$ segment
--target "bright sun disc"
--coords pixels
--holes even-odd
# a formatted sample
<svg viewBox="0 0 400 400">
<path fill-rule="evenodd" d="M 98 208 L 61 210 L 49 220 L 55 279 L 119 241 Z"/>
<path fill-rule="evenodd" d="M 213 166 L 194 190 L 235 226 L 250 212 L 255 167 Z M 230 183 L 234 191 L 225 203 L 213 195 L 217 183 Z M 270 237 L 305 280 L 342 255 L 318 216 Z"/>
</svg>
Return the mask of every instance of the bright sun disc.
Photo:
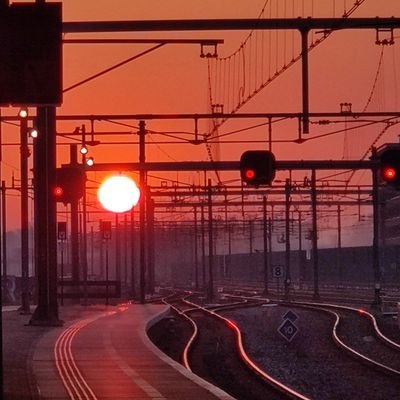
<svg viewBox="0 0 400 400">
<path fill-rule="evenodd" d="M 98 191 L 98 198 L 103 207 L 108 210 L 113 212 L 120 213 L 128 211 L 138 203 L 140 195 L 140 192 L 135 182 L 131 178 L 124 176 L 114 176 L 107 179 L 100 187 Z"/>
</svg>

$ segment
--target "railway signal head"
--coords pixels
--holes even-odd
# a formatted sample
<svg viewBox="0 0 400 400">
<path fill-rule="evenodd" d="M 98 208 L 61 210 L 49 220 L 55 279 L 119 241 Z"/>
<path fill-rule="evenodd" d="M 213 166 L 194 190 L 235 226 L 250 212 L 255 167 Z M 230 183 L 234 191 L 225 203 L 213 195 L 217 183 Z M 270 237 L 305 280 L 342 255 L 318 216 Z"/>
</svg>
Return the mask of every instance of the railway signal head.
<svg viewBox="0 0 400 400">
<path fill-rule="evenodd" d="M 243 153 L 240 160 L 240 171 L 242 180 L 249 185 L 257 187 L 261 185 L 270 185 L 275 177 L 276 167 L 275 157 L 272 152 L 265 150 L 250 150 Z"/>
<path fill-rule="evenodd" d="M 385 181 L 389 182 L 393 181 L 396 177 L 396 170 L 393 168 L 389 166 L 390 167 L 383 167 L 382 170 L 382 176 Z"/>
<path fill-rule="evenodd" d="M 380 173 L 381 179 L 389 185 L 393 186 L 400 189 L 400 147 L 389 147 L 380 154 Z"/>
<path fill-rule="evenodd" d="M 53 191 L 53 193 L 57 201 L 66 204 L 79 200 L 83 196 L 85 188 L 85 179 L 86 181 L 85 171 L 79 166 L 65 166 L 57 169 L 56 176 L 56 185 Z"/>
</svg>

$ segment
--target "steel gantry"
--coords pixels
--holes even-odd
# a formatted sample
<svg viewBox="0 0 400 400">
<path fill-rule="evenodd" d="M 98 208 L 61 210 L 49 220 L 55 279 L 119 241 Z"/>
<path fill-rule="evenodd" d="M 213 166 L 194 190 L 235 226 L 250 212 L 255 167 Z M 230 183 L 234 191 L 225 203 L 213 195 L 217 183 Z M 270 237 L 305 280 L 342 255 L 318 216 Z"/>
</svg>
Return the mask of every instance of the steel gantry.
<svg viewBox="0 0 400 400">
<path fill-rule="evenodd" d="M 312 161 L 300 160 L 276 161 L 277 170 L 310 170 L 312 174 L 309 190 L 299 189 L 300 194 L 308 192 L 311 201 L 295 201 L 291 199 L 292 189 L 290 180 L 286 181 L 283 192 L 279 192 L 275 189 L 271 189 L 271 193 L 285 195 L 285 201 L 272 201 L 271 204 L 285 206 L 285 233 L 286 261 L 285 296 L 289 299 L 291 286 L 290 265 L 290 239 L 289 224 L 290 218 L 289 214 L 291 205 L 312 205 L 312 237 L 314 281 L 314 299 L 319 299 L 319 284 L 318 247 L 317 234 L 318 230 L 317 217 L 317 205 L 334 205 L 339 206 L 360 204 L 373 206 L 374 224 L 373 259 L 373 267 L 376 283 L 374 303 L 380 305 L 380 273 L 379 258 L 378 199 L 378 186 L 377 173 L 379 165 L 378 160 L 373 157 L 369 160 L 316 160 Z M 317 195 L 322 193 L 349 194 L 351 190 L 325 190 L 317 189 L 316 180 L 316 170 L 364 169 L 372 171 L 374 185 L 371 190 L 363 190 L 363 194 L 372 195 L 371 199 L 324 201 L 318 200 Z M 143 157 L 139 163 L 117 163 L 95 164 L 90 170 L 97 171 L 121 170 L 130 171 L 138 171 L 145 176 L 148 171 L 185 171 L 234 170 L 239 171 L 240 163 L 236 161 L 206 162 L 146 162 Z M 153 198 L 158 196 L 178 196 L 184 194 L 190 196 L 203 195 L 203 206 L 208 208 L 208 219 L 210 240 L 212 243 L 213 231 L 212 214 L 213 206 L 219 205 L 242 206 L 244 201 L 228 202 L 224 200 L 215 203 L 212 199 L 213 195 L 227 195 L 227 190 L 218 186 L 213 189 L 209 180 L 207 187 L 202 191 L 191 188 L 180 191 L 175 189 L 153 192 L 146 184 L 145 196 Z M 154 207 L 165 207 L 172 205 L 183 207 L 196 207 L 200 201 L 179 201 L 155 202 Z M 208 296 L 212 297 L 214 291 L 213 284 L 213 249 L 209 242 L 209 283 L 207 288 Z M 144 258 L 141 262 L 141 289 L 143 297 L 145 288 L 144 279 L 145 263 Z M 265 206 L 262 201 L 246 201 L 246 205 L 257 206 Z M 141 230 L 141 237 L 145 238 L 145 219 L 143 211 Z M 360 195 L 361 189 L 351 191 L 351 193 Z M 270 191 L 264 189 L 260 193 L 264 195 Z M 250 189 L 250 193 L 255 193 L 256 189 Z M 242 194 L 246 193 L 245 189 Z"/>
<path fill-rule="evenodd" d="M 270 29 L 293 29 L 300 32 L 302 48 L 302 112 L 297 114 L 301 119 L 303 133 L 308 133 L 309 125 L 308 66 L 307 36 L 310 31 L 316 29 L 321 30 L 323 35 L 336 30 L 351 29 L 395 30 L 400 27 L 400 18 L 391 18 L 307 18 L 285 19 L 192 20 L 144 21 L 107 21 L 85 22 L 63 22 L 62 27 L 63 33 L 80 33 L 144 31 L 184 31 Z M 56 212 L 55 201 L 52 197 L 51 189 L 55 182 L 56 158 L 56 144 L 55 140 L 56 124 L 56 107 L 39 107 L 36 114 L 37 125 L 42 134 L 38 139 L 35 148 L 35 234 L 42 239 L 35 251 L 36 265 L 45 267 L 38 269 L 39 289 L 38 306 L 32 319 L 32 323 L 58 323 L 56 261 L 56 234 L 55 230 Z M 323 169 L 333 168 L 334 163 L 322 162 L 317 166 L 313 167 L 305 161 L 296 161 L 295 164 L 281 163 L 278 168 Z M 349 165 L 345 168 L 360 168 L 371 169 L 371 162 L 360 162 Z M 138 170 L 144 170 L 145 164 L 141 163 Z M 157 168 L 156 163 L 145 168 Z M 214 164 L 210 168 L 215 169 L 219 166 Z M 37 3 L 44 3 L 44 0 L 36 0 Z M 374 196 L 374 205 L 378 201 Z M 203 170 L 209 167 L 202 165 Z M 336 165 L 336 169 L 344 167 Z M 379 263 L 376 268 L 378 272 Z"/>
<path fill-rule="evenodd" d="M 308 55 L 308 35 L 311 30 L 320 30 L 324 36 L 336 30 L 355 29 L 393 30 L 400 27 L 400 18 L 393 17 L 387 18 L 319 18 L 257 19 L 243 19 L 171 20 L 139 21 L 107 21 L 85 22 L 63 22 L 63 33 L 123 32 L 172 31 L 196 31 L 247 30 L 296 30 L 301 34 L 302 88 L 302 117 L 303 133 L 309 133 L 309 78 Z"/>
</svg>

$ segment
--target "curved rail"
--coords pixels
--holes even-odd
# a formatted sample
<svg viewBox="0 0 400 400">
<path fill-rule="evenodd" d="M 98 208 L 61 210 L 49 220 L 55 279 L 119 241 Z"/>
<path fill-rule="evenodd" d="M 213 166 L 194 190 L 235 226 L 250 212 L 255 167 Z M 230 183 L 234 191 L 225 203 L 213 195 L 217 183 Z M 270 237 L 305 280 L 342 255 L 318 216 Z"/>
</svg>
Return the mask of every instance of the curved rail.
<svg viewBox="0 0 400 400">
<path fill-rule="evenodd" d="M 363 315 L 370 319 L 374 328 L 374 331 L 376 335 L 381 341 L 397 351 L 400 351 L 400 344 L 395 342 L 383 334 L 379 328 L 378 324 L 374 315 L 369 312 L 365 310 L 348 306 L 345 306 L 327 303 L 320 303 L 298 302 L 291 302 L 291 304 L 301 304 L 320 307 L 326 307 L 350 311 Z"/>
<path fill-rule="evenodd" d="M 392 340 L 383 334 L 379 327 L 376 319 L 374 315 L 364 309 L 341 305 L 328 303 L 306 302 L 300 302 L 292 301 L 287 304 L 294 305 L 305 305 L 321 307 L 328 307 L 336 309 L 340 309 L 354 312 L 365 316 L 371 320 L 374 330 L 376 336 L 385 344 L 389 346 L 395 350 L 400 351 L 400 344 Z M 241 298 L 245 300 L 262 300 L 262 298 L 258 297 L 257 298 L 239 295 L 226 295 L 233 298 Z M 277 302 L 283 304 L 287 302 L 285 301 L 274 300 Z M 268 298 L 263 300 L 269 300 Z"/>
<path fill-rule="evenodd" d="M 174 311 L 178 313 L 178 315 L 182 316 L 190 322 L 193 328 L 193 332 L 186 345 L 183 352 L 182 356 L 182 360 L 183 364 L 188 370 L 192 372 L 189 361 L 189 353 L 192 345 L 196 339 L 198 334 L 198 329 L 197 325 L 193 319 L 188 316 L 185 312 L 180 310 L 169 302 L 167 301 L 168 297 L 171 297 L 175 295 L 171 295 L 161 299 L 162 302 L 167 305 L 171 307 Z"/>
<path fill-rule="evenodd" d="M 363 285 L 353 284 L 355 285 L 343 285 L 339 287 L 336 285 L 321 285 L 319 289 L 321 296 L 331 302 L 335 302 L 337 304 L 352 304 L 369 305 L 371 302 L 371 286 Z M 262 283 L 249 281 L 234 282 L 227 282 L 221 281 L 220 284 L 223 288 L 225 294 L 226 294 L 225 290 L 229 291 L 230 290 L 234 291 L 240 288 L 242 292 L 250 292 L 254 294 L 259 294 L 263 293 L 264 288 Z M 303 298 L 306 303 L 313 295 L 313 291 L 311 283 L 307 283 L 305 287 L 292 288 L 293 294 L 300 302 Z M 386 294 L 382 297 L 385 302 L 397 302 L 400 294 L 400 288 L 394 287 L 385 287 Z M 279 295 L 275 287 L 270 287 L 269 290 L 270 295 L 275 297 Z M 240 293 L 231 293 L 236 296 L 240 296 Z"/>
<path fill-rule="evenodd" d="M 330 304 L 318 303 L 311 303 L 291 302 L 290 305 L 313 309 L 325 312 L 330 314 L 335 317 L 335 321 L 334 326 L 332 332 L 333 339 L 338 346 L 346 351 L 351 355 L 363 362 L 384 372 L 392 374 L 400 377 L 400 371 L 383 364 L 372 359 L 359 352 L 353 348 L 347 345 L 342 341 L 337 333 L 338 327 L 340 323 L 340 317 L 338 313 L 328 308 L 335 308 L 344 310 L 349 311 L 356 312 L 367 315 L 372 319 L 374 328 L 378 328 L 376 322 L 376 320 L 373 315 L 364 310 L 358 310 L 354 308 L 345 306 L 338 306 Z M 376 332 L 379 332 L 381 336 L 389 341 L 389 342 L 394 343 L 384 336 L 378 329 Z M 396 347 L 397 351 L 399 349 Z"/>
<path fill-rule="evenodd" d="M 244 348 L 242 334 L 238 326 L 232 321 L 220 315 L 214 311 L 208 309 L 204 307 L 198 305 L 185 299 L 181 299 L 186 303 L 196 308 L 217 318 L 222 320 L 232 329 L 233 329 L 236 335 L 238 348 L 239 348 L 239 353 L 242 359 L 249 368 L 259 376 L 273 386 L 279 391 L 284 394 L 288 395 L 294 399 L 303 400 L 310 400 L 310 398 L 305 396 L 277 380 L 256 365 L 247 354 Z"/>
</svg>

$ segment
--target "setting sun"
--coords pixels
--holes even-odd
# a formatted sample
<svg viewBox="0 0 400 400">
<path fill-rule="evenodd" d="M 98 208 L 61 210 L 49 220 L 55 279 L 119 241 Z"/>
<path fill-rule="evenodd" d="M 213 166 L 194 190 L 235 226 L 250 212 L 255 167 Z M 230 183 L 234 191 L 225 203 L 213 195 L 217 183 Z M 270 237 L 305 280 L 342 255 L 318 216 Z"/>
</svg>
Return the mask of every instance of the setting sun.
<svg viewBox="0 0 400 400">
<path fill-rule="evenodd" d="M 98 191 L 98 198 L 103 207 L 108 210 L 113 212 L 120 213 L 128 211 L 138 203 L 140 195 L 139 189 L 134 181 L 130 178 L 126 176 L 112 176 L 102 183 Z"/>
</svg>

